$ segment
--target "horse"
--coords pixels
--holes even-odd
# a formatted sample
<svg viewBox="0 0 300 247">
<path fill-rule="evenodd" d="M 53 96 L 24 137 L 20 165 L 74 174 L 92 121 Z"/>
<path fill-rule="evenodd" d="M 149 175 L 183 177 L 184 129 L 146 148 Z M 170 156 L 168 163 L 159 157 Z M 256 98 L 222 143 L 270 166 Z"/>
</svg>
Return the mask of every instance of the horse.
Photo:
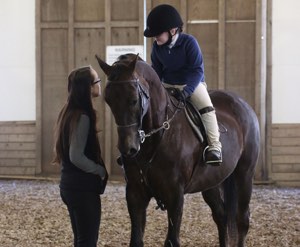
<svg viewBox="0 0 300 247">
<path fill-rule="evenodd" d="M 160 209 L 167 211 L 168 223 L 167 235 L 164 243 L 165 247 L 180 247 L 179 235 L 183 212 L 184 194 L 201 192 L 205 202 L 210 206 L 212 217 L 217 226 L 220 246 L 244 246 L 249 227 L 250 203 L 254 173 L 259 154 L 260 134 L 257 117 L 252 107 L 236 94 L 223 90 L 210 91 L 210 96 L 216 111 L 218 122 L 222 129 L 220 138 L 223 148 L 223 161 L 221 166 L 206 165 L 202 154 L 206 146 L 205 142 L 200 142 L 191 127 L 184 112 L 184 105 L 167 93 L 158 76 L 151 66 L 134 54 L 125 54 L 120 56 L 114 64 L 110 66 L 96 55 L 97 60 L 101 68 L 107 76 L 107 84 L 104 90 L 104 98 L 111 110 L 117 127 L 118 137 L 118 142 L 117 146 L 121 154 L 121 164 L 124 170 L 126 181 L 126 196 L 127 206 L 131 222 L 131 228 L 130 247 L 140 247 L 144 246 L 143 238 L 146 221 L 146 211 L 151 198 L 155 198 Z"/>
</svg>

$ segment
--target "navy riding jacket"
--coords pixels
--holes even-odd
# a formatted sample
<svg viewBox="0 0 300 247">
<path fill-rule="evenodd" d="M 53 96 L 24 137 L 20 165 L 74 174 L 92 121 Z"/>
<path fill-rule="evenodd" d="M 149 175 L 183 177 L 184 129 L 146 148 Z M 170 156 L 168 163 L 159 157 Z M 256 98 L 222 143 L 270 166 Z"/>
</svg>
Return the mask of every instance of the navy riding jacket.
<svg viewBox="0 0 300 247">
<path fill-rule="evenodd" d="M 183 90 L 190 96 L 194 91 L 198 84 L 205 81 L 203 59 L 200 47 L 196 39 L 191 35 L 183 33 L 180 33 L 178 38 L 176 42 L 172 48 L 170 48 L 166 45 L 161 46 L 157 45 L 156 40 L 153 44 L 151 56 L 152 66 L 157 73 L 160 79 L 164 82 L 174 85 L 182 85 L 186 84 Z"/>
</svg>

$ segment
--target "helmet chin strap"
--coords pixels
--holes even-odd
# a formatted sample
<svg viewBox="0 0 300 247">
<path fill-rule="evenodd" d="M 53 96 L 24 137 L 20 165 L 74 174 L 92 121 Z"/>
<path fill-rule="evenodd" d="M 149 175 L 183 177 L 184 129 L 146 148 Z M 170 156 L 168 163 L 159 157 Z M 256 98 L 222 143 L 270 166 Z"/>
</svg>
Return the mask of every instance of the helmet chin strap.
<svg viewBox="0 0 300 247">
<path fill-rule="evenodd" d="M 173 37 L 178 33 L 179 29 L 180 28 L 177 28 L 175 33 L 174 34 L 173 36 L 170 31 L 169 29 L 168 32 L 168 41 L 161 46 L 167 46 L 171 44 L 172 40 Z"/>
<path fill-rule="evenodd" d="M 173 36 L 172 35 L 169 29 L 168 34 L 168 41 L 164 44 L 163 45 L 163 46 L 167 46 L 171 44 Z M 174 36 L 176 34 L 175 32 Z"/>
</svg>

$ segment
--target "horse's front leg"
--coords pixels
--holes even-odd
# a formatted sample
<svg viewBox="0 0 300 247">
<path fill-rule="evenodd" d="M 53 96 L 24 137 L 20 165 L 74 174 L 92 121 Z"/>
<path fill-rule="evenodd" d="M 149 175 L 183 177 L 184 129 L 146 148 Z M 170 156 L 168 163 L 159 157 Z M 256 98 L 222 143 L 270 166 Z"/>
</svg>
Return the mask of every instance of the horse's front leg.
<svg viewBox="0 0 300 247">
<path fill-rule="evenodd" d="M 164 246 L 167 247 L 179 247 L 180 245 L 179 235 L 182 218 L 183 210 L 184 196 L 183 191 L 182 191 L 175 193 L 175 192 L 171 190 L 171 195 L 169 195 L 168 200 L 166 203 L 168 215 L 168 231 L 167 238 L 166 238 Z"/>
<path fill-rule="evenodd" d="M 143 237 L 145 228 L 146 218 L 146 210 L 150 200 L 150 197 L 149 197 L 144 189 L 144 186 L 141 184 L 138 185 L 136 184 L 127 183 L 126 190 L 126 196 L 128 211 L 130 216 L 131 222 L 131 234 L 130 247 L 142 247 L 144 246 L 143 241 Z"/>
</svg>

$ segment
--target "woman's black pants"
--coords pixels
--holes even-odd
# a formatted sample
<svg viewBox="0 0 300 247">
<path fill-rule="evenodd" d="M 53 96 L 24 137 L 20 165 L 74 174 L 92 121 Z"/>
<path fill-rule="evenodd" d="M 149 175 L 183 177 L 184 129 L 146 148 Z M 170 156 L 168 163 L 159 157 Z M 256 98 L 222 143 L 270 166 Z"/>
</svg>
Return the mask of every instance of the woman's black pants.
<svg viewBox="0 0 300 247">
<path fill-rule="evenodd" d="M 97 245 L 101 216 L 101 204 L 100 195 L 96 193 L 92 192 L 66 190 L 60 189 L 61 198 L 66 205 L 68 209 L 71 221 L 74 238 L 74 247 L 96 247 Z"/>
</svg>

